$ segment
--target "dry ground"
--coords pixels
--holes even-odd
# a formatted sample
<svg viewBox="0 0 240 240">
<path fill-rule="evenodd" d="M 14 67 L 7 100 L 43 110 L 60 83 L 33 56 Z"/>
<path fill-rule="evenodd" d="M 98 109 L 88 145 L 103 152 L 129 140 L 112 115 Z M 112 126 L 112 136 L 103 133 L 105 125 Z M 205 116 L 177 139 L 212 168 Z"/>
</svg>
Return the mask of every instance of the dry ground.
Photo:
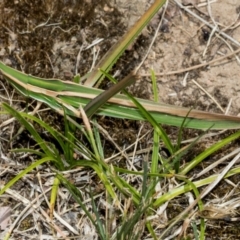
<svg viewBox="0 0 240 240">
<path fill-rule="evenodd" d="M 240 3 L 236 0 L 223 0 L 209 1 L 193 0 L 182 0 L 186 7 L 202 19 L 187 13 L 173 2 L 169 2 L 164 19 L 153 45 L 140 70 L 141 82 L 129 88 L 137 97 L 152 98 L 151 84 L 148 76 L 150 67 L 154 69 L 158 77 L 159 97 L 161 101 L 181 106 L 190 106 L 207 111 L 222 112 L 236 115 L 240 114 L 240 99 L 239 60 L 237 56 L 226 58 L 211 65 L 205 63 L 227 55 L 239 47 L 240 33 L 239 23 Z M 123 34 L 150 5 L 153 1 L 141 0 L 128 1 L 123 0 L 109 1 L 82 1 L 29 1 L 14 1 L 0 0 L 0 60 L 13 67 L 37 76 L 51 78 L 71 79 L 76 73 L 85 74 Z M 32 143 L 30 137 L 25 131 L 13 142 L 9 143 L 9 139 L 18 131 L 20 125 L 15 122 L 5 123 L 9 116 L 1 115 L 0 120 L 0 180 L 0 184 L 4 184 L 35 158 L 31 156 L 22 156 L 9 153 L 10 148 L 25 147 Z M 11 207 L 11 225 L 27 205 L 40 194 L 39 179 L 34 174 L 30 174 L 14 186 L 13 192 L 9 192 L 1 197 L 0 205 Z M 157 28 L 162 14 L 158 14 L 135 42 L 118 62 L 113 70 L 121 78 L 140 63 L 146 54 Z M 32 210 L 23 215 L 16 224 L 12 239 L 37 239 L 42 233 L 43 239 L 52 239 L 48 224 L 43 221 L 47 208 L 43 198 L 39 203 L 42 210 Z M 72 231 L 63 222 L 55 221 L 64 230 L 66 235 L 80 235 L 79 239 L 93 239 L 97 236 L 89 227 L 86 219 L 79 224 L 78 206 L 74 204 L 74 209 L 70 208 L 73 199 L 62 189 L 58 215 L 66 222 L 75 227 Z M 102 124 L 120 147 L 127 145 L 134 142 L 142 123 L 108 120 L 101 120 Z M 238 223 L 216 219 L 207 225 L 206 239 L 236 239 L 240 238 Z M 231 190 L 235 198 L 239 197 L 239 176 L 235 176 L 230 182 L 225 182 L 208 196 L 206 201 L 219 204 L 228 200 L 227 195 Z M 26 100 L 15 92 L 5 81 L 0 79 L 0 101 L 8 101 L 17 109 L 23 109 L 26 105 Z M 70 173 L 70 177 L 81 190 L 89 185 L 101 192 L 101 185 L 92 181 L 90 176 L 81 177 L 83 173 L 77 171 Z M 188 204 L 187 197 L 182 197 L 171 202 L 170 210 L 167 214 L 170 220 Z M 62 118 L 47 110 L 40 115 L 46 122 L 56 125 L 60 130 Z M 41 169 L 41 177 L 44 182 L 44 189 L 51 185 L 51 173 L 45 169 Z M 235 142 L 231 147 L 223 149 L 223 151 L 209 160 L 213 161 L 237 148 L 239 142 Z M 199 152 L 219 138 L 212 138 L 194 150 Z M 149 133 L 149 141 L 141 142 L 142 149 L 151 145 L 151 133 Z M 219 26 L 230 39 L 218 33 L 214 32 Z M 194 137 L 196 133 L 186 130 L 186 138 Z M 170 135 L 176 132 L 176 128 L 166 128 Z M 198 65 L 202 65 L 190 71 L 180 70 L 193 67 Z M 211 23 L 213 29 L 202 22 L 201 19 Z M 34 109 L 36 105 L 33 101 L 30 105 L 30 110 Z M 142 134 L 148 132 L 149 126 L 145 126 Z M 106 149 L 113 147 L 106 140 Z M 112 155 L 111 150 L 106 150 L 106 155 Z M 103 84 L 102 88 L 107 88 L 109 84 Z"/>
</svg>

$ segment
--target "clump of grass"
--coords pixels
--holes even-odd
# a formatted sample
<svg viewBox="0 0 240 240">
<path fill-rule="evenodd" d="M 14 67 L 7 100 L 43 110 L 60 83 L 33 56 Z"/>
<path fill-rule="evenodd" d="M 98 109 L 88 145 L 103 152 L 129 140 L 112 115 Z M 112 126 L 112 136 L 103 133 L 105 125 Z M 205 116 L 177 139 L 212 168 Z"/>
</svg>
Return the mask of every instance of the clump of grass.
<svg viewBox="0 0 240 240">
<path fill-rule="evenodd" d="M 188 127 L 207 129 L 216 128 L 228 128 L 230 123 L 232 128 L 239 128 L 239 119 L 189 110 L 180 111 L 176 108 L 157 103 L 158 95 L 155 76 L 152 70 L 152 75 L 154 102 L 147 101 L 135 98 L 124 89 L 129 83 L 129 76 L 121 83 L 116 83 L 114 90 L 110 89 L 107 93 L 97 89 L 77 85 L 79 77 L 75 78 L 74 83 L 64 82 L 56 79 L 48 80 L 28 76 L 7 67 L 0 62 L 0 68 L 3 74 L 19 92 L 24 95 L 46 103 L 64 116 L 64 132 L 60 132 L 40 119 L 29 114 L 16 111 L 6 103 L 2 104 L 6 112 L 16 118 L 29 133 L 36 143 L 37 151 L 31 148 L 17 149 L 12 151 L 33 154 L 39 156 L 37 160 L 20 172 L 0 190 L 0 195 L 33 170 L 43 164 L 50 163 L 50 169 L 53 174 L 51 195 L 48 203 L 52 234 L 56 236 L 60 233 L 63 238 L 68 237 L 54 225 L 52 221 L 56 215 L 57 201 L 60 197 L 59 193 L 62 189 L 67 190 L 71 197 L 77 205 L 81 212 L 79 217 L 87 226 L 91 226 L 93 232 L 101 239 L 143 239 L 149 237 L 156 239 L 161 239 L 168 234 L 169 237 L 183 236 L 187 240 L 187 229 L 191 227 L 195 239 L 204 239 L 206 225 L 203 215 L 199 214 L 200 224 L 193 218 L 192 209 L 197 205 L 198 211 L 203 212 L 205 208 L 202 198 L 222 179 L 239 173 L 240 167 L 231 169 L 236 159 L 220 173 L 198 180 L 190 173 L 208 157 L 231 142 L 239 138 L 240 132 L 235 133 L 210 146 L 187 163 L 183 163 L 184 157 L 202 137 L 204 133 L 186 146 L 182 145 L 183 128 Z M 117 117 L 148 121 L 153 131 L 153 138 L 152 155 L 144 158 L 141 171 L 120 167 L 115 163 L 105 163 L 105 152 L 101 135 L 94 115 L 95 113 Z M 123 39 L 120 45 L 112 49 L 97 66 L 104 68 L 102 71 L 97 70 L 92 72 L 86 82 L 88 86 L 92 86 L 106 76 L 112 81 L 117 82 L 108 72 L 121 54 L 153 16 L 165 1 L 156 1 L 147 14 L 139 21 L 136 29 L 132 29 Z M 96 188 L 91 186 L 81 189 L 74 185 L 64 172 L 79 168 L 85 171 L 102 186 L 99 197 Z M 166 215 L 168 204 L 179 196 L 193 192 L 192 198 L 189 202 L 189 207 L 169 222 Z M 163 122 L 179 126 L 179 132 L 176 139 L 171 139 L 159 122 Z M 34 127 L 36 123 L 55 140 L 57 144 L 45 141 Z M 163 145 L 169 152 L 170 156 L 163 156 L 159 153 Z M 80 141 L 76 136 L 75 132 L 80 132 L 87 142 Z M 83 230 L 76 227 L 72 232 L 83 236 Z M 183 223 L 176 232 L 171 233 L 172 226 L 179 226 L 179 222 Z M 8 239 L 14 228 L 12 227 L 4 239 Z M 207 189 L 201 192 L 198 188 L 207 185 Z M 76 117 L 81 117 L 83 121 L 81 124 L 77 122 Z M 121 90 L 126 95 L 118 95 Z M 119 100 L 125 104 L 117 104 Z M 136 78 L 135 72 L 131 77 Z M 104 213 L 100 212 L 104 206 Z M 91 104 L 98 101 L 100 104 Z M 197 114 L 198 118 L 192 118 Z M 134 179 L 133 183 L 128 179 Z"/>
<path fill-rule="evenodd" d="M 81 208 L 92 223 L 98 235 L 102 239 L 140 239 L 148 232 L 153 238 L 158 239 L 159 233 L 153 219 L 157 218 L 156 211 L 158 212 L 164 206 L 173 199 L 182 194 L 193 191 L 199 207 L 199 211 L 203 211 L 204 207 L 200 197 L 201 195 L 197 189 L 201 186 L 208 185 L 216 180 L 218 175 L 211 176 L 197 181 L 190 180 L 187 174 L 209 156 L 214 153 L 240 136 L 240 132 L 235 133 L 213 145 L 198 155 L 188 163 L 180 167 L 184 155 L 192 148 L 199 138 L 191 143 L 188 147 L 181 147 L 181 127 L 177 142 L 177 146 L 168 136 L 162 127 L 160 127 L 142 105 L 128 93 L 125 91 L 128 96 L 137 106 L 152 126 L 154 130 L 153 140 L 152 157 L 148 164 L 149 159 L 143 160 L 143 171 L 130 171 L 127 169 L 118 167 L 113 164 L 106 164 L 104 160 L 104 150 L 99 131 L 94 125 L 92 130 L 91 123 L 85 114 L 84 109 L 80 109 L 83 120 L 83 124 L 79 124 L 73 119 L 65 115 L 64 120 L 65 130 L 63 134 L 59 132 L 38 118 L 28 114 L 18 112 L 6 104 L 3 104 L 4 109 L 18 120 L 29 132 L 37 144 L 41 151 L 36 151 L 32 149 L 18 149 L 14 151 L 35 154 L 39 155 L 39 159 L 21 172 L 1 189 L 0 195 L 33 169 L 47 162 L 52 162 L 54 167 L 52 170 L 55 174 L 50 201 L 50 217 L 53 218 L 59 186 L 63 184 Z M 103 185 L 106 192 L 108 206 L 112 211 L 109 217 L 114 219 L 119 223 L 113 228 L 106 218 L 104 221 L 99 213 L 97 204 L 94 199 L 94 194 L 91 189 L 86 189 L 85 195 L 89 195 L 91 199 L 92 212 L 85 206 L 82 192 L 64 176 L 61 172 L 73 169 L 81 166 L 85 169 L 92 169 Z M 61 149 L 60 151 L 55 144 L 44 141 L 33 126 L 33 122 L 37 123 L 49 133 L 56 141 Z M 76 130 L 81 132 L 85 137 L 90 147 L 86 148 L 82 142 L 75 138 L 74 134 Z M 160 194 L 157 189 L 174 180 L 179 183 L 168 191 L 165 190 Z M 159 149 L 161 142 L 166 146 L 171 154 L 167 159 L 159 154 Z M 203 218 L 199 218 L 201 219 L 199 239 L 204 239 L 205 224 Z M 138 185 L 132 185 L 126 180 L 126 176 L 132 176 L 138 179 Z M 236 168 L 229 171 L 224 177 L 228 177 L 239 172 L 240 168 Z M 124 201 L 133 206 L 131 212 L 128 212 L 128 208 L 122 209 Z M 184 215 L 174 220 L 174 224 L 185 219 L 189 212 Z M 84 157 L 80 159 L 73 157 L 80 152 Z M 193 230 L 196 236 L 196 225 L 193 221 Z M 157 92 L 154 92 L 155 100 L 157 99 Z M 116 212 L 121 212 L 120 216 L 116 216 Z"/>
</svg>

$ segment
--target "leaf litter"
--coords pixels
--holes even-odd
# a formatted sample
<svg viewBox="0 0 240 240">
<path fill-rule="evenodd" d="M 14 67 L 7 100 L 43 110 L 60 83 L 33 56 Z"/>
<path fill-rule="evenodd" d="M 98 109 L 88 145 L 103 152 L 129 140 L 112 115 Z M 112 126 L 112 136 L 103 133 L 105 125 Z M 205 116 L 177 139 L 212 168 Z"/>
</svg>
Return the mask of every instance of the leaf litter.
<svg viewBox="0 0 240 240">
<path fill-rule="evenodd" d="M 55 77 L 63 79 L 70 79 L 77 73 L 84 74 L 90 69 L 94 60 L 94 54 L 98 51 L 96 62 L 137 18 L 146 10 L 150 3 L 143 1 L 141 5 L 138 1 L 130 1 L 118 0 L 114 8 L 102 0 L 94 7 L 92 1 L 82 1 L 78 4 L 74 1 L 61 1 L 57 2 L 47 1 L 44 6 L 39 0 L 39 9 L 45 9 L 41 12 L 35 10 L 35 5 L 30 1 L 0 2 L 0 58 L 7 64 L 28 73 L 42 77 Z M 192 71 L 158 77 L 160 100 L 174 105 L 185 106 L 193 106 L 203 110 L 217 112 L 221 111 L 209 96 L 213 97 L 225 111 L 231 99 L 231 104 L 229 112 L 234 115 L 239 114 L 239 64 L 235 58 L 228 58 L 209 67 L 207 62 L 230 53 L 237 48 L 229 41 L 215 34 L 211 35 L 214 31 L 178 6 L 175 1 L 170 1 L 163 22 L 156 40 L 149 54 L 140 71 L 144 76 L 142 82 L 129 88 L 137 97 L 152 98 L 151 87 L 147 75 L 151 67 L 158 73 L 176 71 L 204 63 L 207 65 Z M 227 34 L 235 39 L 239 39 L 240 31 L 238 27 L 239 7 L 234 0 L 220 1 L 181 1 L 184 6 L 197 14 L 206 21 L 216 24 Z M 215 220 L 207 226 L 206 236 L 216 236 L 216 239 L 236 239 L 240 234 L 234 225 L 229 224 L 219 230 L 219 226 L 225 226 L 227 222 L 221 221 L 215 222 L 218 210 L 222 220 L 222 206 L 218 203 L 222 199 L 238 198 L 239 190 L 239 176 L 235 176 L 228 182 L 224 182 L 219 186 L 204 201 L 214 204 L 212 208 L 206 207 L 205 212 L 215 212 Z M 54 227 L 60 236 L 67 236 L 71 233 L 64 221 L 70 222 L 75 229 L 81 229 L 79 234 L 90 239 L 96 239 L 96 233 L 90 222 L 85 219 L 81 221 L 75 210 L 78 206 L 72 200 L 67 192 L 63 188 L 59 194 L 60 203 L 58 211 L 59 217 L 58 225 Z M 123 57 L 114 67 L 114 71 L 120 71 L 119 76 L 124 76 L 133 66 L 137 66 L 147 50 L 158 21 L 163 16 L 159 13 L 145 31 L 138 39 L 131 49 L 127 50 Z M 25 215 L 19 220 L 18 227 L 13 234 L 16 238 L 23 235 L 25 239 L 31 239 L 40 235 L 45 239 L 51 239 L 49 223 L 43 219 L 47 216 L 42 209 L 39 213 L 31 211 L 28 219 Z M 142 124 L 129 121 L 115 121 L 111 119 L 101 120 L 102 126 L 109 130 L 119 149 L 134 143 L 133 135 L 137 134 Z M 9 154 L 6 148 L 10 133 L 17 131 L 18 125 L 14 123 L 1 129 L 1 169 L 7 169 L 7 174 L 1 175 L 1 181 L 8 182 L 19 170 L 13 165 L 9 165 L 6 159 L 11 159 L 20 166 L 27 163 L 16 154 Z M 82 189 L 89 185 L 99 193 L 95 198 L 102 197 L 103 191 L 94 176 L 85 177 L 92 174 L 77 169 L 66 173 L 74 183 Z M 17 213 L 33 200 L 43 202 L 38 199 L 36 190 L 32 190 L 30 183 L 37 182 L 34 173 L 26 176 L 30 182 L 24 179 L 20 186 L 15 186 L 15 190 L 29 199 L 28 203 L 18 198 L 19 209 L 12 208 Z M 169 219 L 182 210 L 178 203 L 185 202 L 187 197 L 183 196 L 169 204 L 171 209 L 167 211 Z M 141 133 L 149 136 L 138 143 L 141 147 L 137 151 L 151 146 L 151 133 L 147 124 Z M 230 146 L 206 161 L 204 168 L 213 161 L 229 153 L 238 145 L 237 141 Z M 6 86 L 18 109 L 23 108 L 25 100 L 13 93 L 10 87 Z M 59 116 L 50 116 L 47 109 L 43 118 L 61 128 Z M 52 173 L 43 169 L 41 176 L 45 189 L 50 183 Z M 13 143 L 11 147 L 27 146 L 29 142 L 29 136 L 25 133 L 24 137 Z M 198 133 L 192 133 L 185 129 L 185 139 L 195 137 Z M 81 51 L 80 65 L 76 65 L 77 54 Z M 193 80 L 200 84 L 209 94 L 201 90 L 198 85 L 192 84 Z M 174 134 L 176 128 L 167 128 L 168 134 Z M 99 209 L 104 212 L 106 205 L 99 202 Z M 112 144 L 107 141 L 104 146 L 108 149 L 112 148 Z M 235 209 L 231 209 L 231 214 L 236 215 L 236 210 L 239 206 L 235 204 Z M 97 39 L 105 39 L 95 45 L 90 45 Z M 218 141 L 218 137 L 210 137 L 209 141 Z M 29 161 L 33 161 L 34 157 L 25 156 Z M 111 156 L 114 152 L 107 150 L 107 155 Z M 14 200 L 16 195 L 12 193 L 8 193 Z M 89 201 L 88 196 L 84 196 L 87 205 Z M 189 156 L 190 159 L 194 151 L 199 149 L 193 149 Z M 129 133 L 124 132 L 125 128 L 129 128 Z M 11 219 L 17 219 L 12 214 Z M 1 88 L 1 95 L 5 92 Z M 109 88 L 107 84 L 103 88 Z M 28 194 L 28 190 L 34 194 Z M 120 139 L 119 130 L 122 134 Z"/>
</svg>

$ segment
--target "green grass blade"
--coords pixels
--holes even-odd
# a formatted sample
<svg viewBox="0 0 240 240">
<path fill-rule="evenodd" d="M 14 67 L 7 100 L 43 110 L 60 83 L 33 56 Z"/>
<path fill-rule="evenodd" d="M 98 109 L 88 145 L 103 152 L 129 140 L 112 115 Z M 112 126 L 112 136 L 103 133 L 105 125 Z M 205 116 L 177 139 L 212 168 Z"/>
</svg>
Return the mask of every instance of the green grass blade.
<svg viewBox="0 0 240 240">
<path fill-rule="evenodd" d="M 80 117 L 79 108 L 80 106 L 84 107 L 89 101 L 103 92 L 102 90 L 94 88 L 85 87 L 72 82 L 55 79 L 46 79 L 38 78 L 22 73 L 7 66 L 0 62 L 0 69 L 6 80 L 10 82 L 20 93 L 27 97 L 29 97 L 46 104 L 51 108 L 64 116 L 64 110 L 68 116 Z M 240 117 L 229 116 L 221 114 L 216 114 L 195 110 L 191 110 L 187 118 L 186 117 L 190 109 L 177 107 L 152 101 L 135 98 L 151 115 L 157 123 L 167 124 L 180 127 L 185 118 L 184 128 L 207 129 L 229 129 L 236 129 L 240 128 Z M 142 113 L 128 97 L 118 94 L 112 98 L 102 107 L 98 110 L 97 114 L 112 117 L 139 120 L 146 120 L 146 117 Z"/>
<path fill-rule="evenodd" d="M 51 150 L 45 141 L 44 141 L 32 125 L 27 121 L 25 119 L 19 112 L 15 110 L 7 104 L 5 103 L 2 104 L 2 105 L 7 112 L 8 112 L 18 120 L 21 124 L 22 125 L 26 128 L 33 137 L 34 139 L 45 153 L 48 156 L 52 156 L 50 157 L 55 158 L 56 155 L 58 155 L 55 150 L 55 148 L 51 148 Z"/>
<path fill-rule="evenodd" d="M 161 126 L 156 121 L 152 116 L 137 99 L 133 97 L 130 93 L 123 89 L 122 91 L 126 94 L 128 98 L 132 101 L 139 110 L 146 120 L 152 125 L 154 129 L 161 138 L 171 154 L 174 152 L 174 149 L 172 144 L 170 140 L 165 132 Z M 105 75 L 114 82 L 116 82 L 116 80 L 110 75 L 108 73 L 104 72 Z"/>
<path fill-rule="evenodd" d="M 103 172 L 98 165 L 100 163 L 98 162 L 88 161 L 82 160 L 78 160 L 72 165 L 72 169 L 73 168 L 78 166 L 89 167 L 95 170 L 99 177 L 105 185 L 107 192 L 109 187 L 110 189 L 109 194 L 111 195 L 114 200 L 115 198 L 115 193 L 112 193 L 113 189 L 111 185 L 109 185 L 109 183 L 108 179 L 115 184 L 115 185 L 122 194 L 133 199 L 134 204 L 139 204 L 140 199 L 140 195 L 137 190 L 117 175 L 117 170 L 116 172 L 114 167 L 108 165 L 103 162 L 101 162 L 105 170 Z M 142 172 L 137 175 L 143 175 L 143 173 Z M 107 171 L 110 173 L 106 175 L 105 175 Z M 123 170 L 118 172 L 126 172 L 122 169 Z M 130 173 L 134 174 L 134 171 Z M 104 174 L 104 179 L 103 177 Z"/>
<path fill-rule="evenodd" d="M 69 121 L 68 121 L 66 113 L 64 113 L 64 136 L 69 140 L 64 142 L 66 143 L 62 147 L 65 154 L 64 155 L 68 163 L 71 164 L 73 161 L 74 163 L 74 148 L 73 150 L 74 144 L 74 136 L 73 138 L 76 128 L 76 126 Z M 59 136 L 58 139 L 61 139 Z"/>
<path fill-rule="evenodd" d="M 60 185 L 60 180 L 56 177 L 54 177 L 54 179 L 51 191 L 50 202 L 49 210 L 50 212 L 50 218 L 53 219 L 53 214 L 56 201 L 58 193 L 59 183 Z"/>
<path fill-rule="evenodd" d="M 81 207 L 88 217 L 92 223 L 93 224 L 100 235 L 101 239 L 104 239 L 104 233 L 102 236 L 102 232 L 100 228 L 99 230 L 99 226 L 96 222 L 91 213 L 90 213 L 82 202 L 82 196 L 80 191 L 72 184 L 65 178 L 60 174 L 58 172 L 57 177 L 61 182 L 68 190 L 71 194 L 75 200 Z"/>
<path fill-rule="evenodd" d="M 99 155 L 101 159 L 104 159 L 104 151 L 101 140 L 100 133 L 97 127 L 96 126 L 95 124 L 93 127 L 93 130 L 94 136 L 96 143 Z M 93 118 L 93 122 L 96 123 L 97 123 L 95 118 L 94 120 Z"/>
<path fill-rule="evenodd" d="M 91 73 L 89 74 L 85 83 L 85 86 L 92 86 L 103 77 L 102 73 L 99 70 L 99 68 L 103 69 L 104 71 L 108 72 L 116 62 L 118 59 L 127 48 L 141 32 L 143 29 L 163 5 L 166 1 L 167 0 L 155 0 L 155 1 L 151 6 L 146 12 L 128 31 L 114 46 L 110 49 Z"/>
<path fill-rule="evenodd" d="M 40 157 L 44 157 L 45 155 L 44 153 L 40 152 L 37 150 L 30 149 L 26 148 L 17 148 L 19 149 L 14 149 L 10 150 L 10 152 L 21 153 L 29 153 L 37 155 Z"/>
<path fill-rule="evenodd" d="M 169 201 L 174 198 L 184 193 L 188 192 L 192 190 L 192 186 L 187 184 L 188 185 L 181 186 L 172 190 L 171 191 L 164 194 L 156 200 L 153 204 L 154 207 L 156 208 L 160 206 L 167 201 Z M 192 183 L 197 187 L 201 187 L 211 183 L 215 180 L 217 179 L 218 175 L 213 175 L 206 178 Z M 232 169 L 226 174 L 224 178 L 227 178 L 236 174 L 238 174 L 240 173 L 240 169 L 239 167 L 235 167 L 237 168 Z"/>
<path fill-rule="evenodd" d="M 151 166 L 151 173 L 157 173 L 158 171 L 159 158 L 160 142 L 160 137 L 157 131 L 154 128 L 153 141 L 152 157 Z M 155 74 L 153 70 L 151 70 L 151 74 L 152 86 L 154 101 L 157 102 L 158 102 L 158 96 L 159 98 L 158 91 L 158 90 L 156 78 Z"/>
<path fill-rule="evenodd" d="M 199 211 L 202 211 L 204 207 L 204 206 L 203 202 L 201 198 L 199 198 L 200 196 L 200 194 L 198 190 L 192 181 L 189 180 L 185 178 L 178 178 L 180 179 L 187 183 L 187 184 L 191 185 L 191 189 L 192 188 L 194 193 L 196 197 L 196 199 L 200 199 L 198 201 L 198 205 Z M 201 218 L 200 222 L 200 240 L 203 240 L 204 239 L 205 227 L 205 223 L 203 218 Z M 197 238 L 195 239 L 199 239 L 197 235 Z"/>
<path fill-rule="evenodd" d="M 94 211 L 96 218 L 95 223 L 96 221 L 95 225 L 97 226 L 97 229 L 99 233 L 101 239 L 103 240 L 107 239 L 106 236 L 105 230 L 103 226 L 104 226 L 104 225 L 101 219 L 100 215 L 98 211 L 98 209 L 95 203 L 92 192 L 89 186 L 89 191 L 91 199 L 93 211 Z"/>
<path fill-rule="evenodd" d="M 104 164 L 104 162 L 101 163 L 96 161 L 92 161 L 88 160 L 89 161 L 83 160 L 77 160 L 79 161 L 75 161 L 75 162 L 72 166 L 73 168 L 78 166 L 89 167 L 93 169 L 99 177 L 104 185 L 106 189 L 114 201 L 116 200 L 117 204 L 118 202 L 118 198 L 111 184 L 110 183 L 109 178 L 106 172 L 106 170 Z M 103 164 L 103 165 L 99 165 L 102 164 Z"/>
<path fill-rule="evenodd" d="M 239 131 L 235 133 L 222 140 L 211 146 L 211 147 L 204 151 L 191 161 L 190 163 L 183 167 L 183 169 L 178 174 L 185 175 L 197 165 L 207 157 L 218 150 L 222 148 L 229 143 L 240 137 L 240 131 Z"/>
<path fill-rule="evenodd" d="M 15 177 L 6 184 L 0 191 L 0 195 L 1 195 L 9 188 L 14 184 L 20 179 L 24 176 L 29 172 L 38 166 L 46 162 L 52 161 L 56 162 L 57 160 L 51 157 L 46 157 L 44 158 L 43 158 L 33 163 L 25 169 L 22 171 Z"/>
</svg>

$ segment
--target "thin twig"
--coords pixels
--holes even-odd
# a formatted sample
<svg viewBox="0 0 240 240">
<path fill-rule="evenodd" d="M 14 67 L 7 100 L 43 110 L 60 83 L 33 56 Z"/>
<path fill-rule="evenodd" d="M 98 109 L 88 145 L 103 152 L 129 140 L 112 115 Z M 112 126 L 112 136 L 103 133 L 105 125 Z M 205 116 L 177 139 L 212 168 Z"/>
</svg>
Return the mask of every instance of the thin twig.
<svg viewBox="0 0 240 240">
<path fill-rule="evenodd" d="M 182 9 L 190 14 L 199 20 L 212 29 L 213 29 L 216 27 L 214 26 L 196 14 L 186 7 L 184 7 L 180 2 L 179 4 L 178 0 L 174 0 L 177 5 Z M 218 28 L 219 29 L 216 29 L 216 33 L 217 32 L 224 37 L 232 42 L 237 46 L 240 46 L 240 42 L 239 42 L 228 35 L 224 32 L 222 31 Z"/>
<path fill-rule="evenodd" d="M 178 216 L 169 226 L 169 227 L 164 230 L 160 237 L 161 240 L 163 237 L 167 232 L 171 228 L 187 214 L 188 214 L 189 211 L 198 203 L 200 199 L 202 199 L 218 184 L 224 177 L 234 164 L 238 161 L 240 157 L 240 153 L 238 153 L 230 163 L 224 168 L 220 174 L 218 174 L 216 179 L 203 190 L 199 196 L 194 201 L 194 202 L 178 215 Z"/>
<path fill-rule="evenodd" d="M 159 73 L 155 73 L 156 76 L 167 76 L 171 75 L 180 74 L 186 72 L 203 67 L 214 64 L 215 63 L 223 60 L 227 58 L 231 57 L 236 54 L 240 52 L 240 48 L 236 50 L 235 51 L 228 54 L 224 56 L 213 60 L 205 63 L 200 64 L 190 67 L 173 71 Z M 147 73 L 149 74 L 141 74 L 141 76 L 151 76 L 151 74 Z"/>
<path fill-rule="evenodd" d="M 139 65 L 137 66 L 136 71 L 137 72 L 145 61 L 155 41 L 159 32 L 161 26 L 166 12 L 166 10 L 168 6 L 168 0 L 167 0 L 164 6 L 164 8 L 161 19 L 159 22 L 159 23 L 155 31 L 155 32 L 154 36 L 149 46 L 146 54 Z"/>
<path fill-rule="evenodd" d="M 230 107 L 231 107 L 232 102 L 232 98 L 230 98 L 230 100 L 226 109 L 225 114 L 226 115 L 228 115 Z"/>
<path fill-rule="evenodd" d="M 192 78 L 192 82 L 196 85 L 208 96 L 212 99 L 212 100 L 223 113 L 225 113 L 224 109 L 221 107 L 221 106 L 212 95 L 205 90 L 201 85 L 194 80 Z"/>
</svg>

